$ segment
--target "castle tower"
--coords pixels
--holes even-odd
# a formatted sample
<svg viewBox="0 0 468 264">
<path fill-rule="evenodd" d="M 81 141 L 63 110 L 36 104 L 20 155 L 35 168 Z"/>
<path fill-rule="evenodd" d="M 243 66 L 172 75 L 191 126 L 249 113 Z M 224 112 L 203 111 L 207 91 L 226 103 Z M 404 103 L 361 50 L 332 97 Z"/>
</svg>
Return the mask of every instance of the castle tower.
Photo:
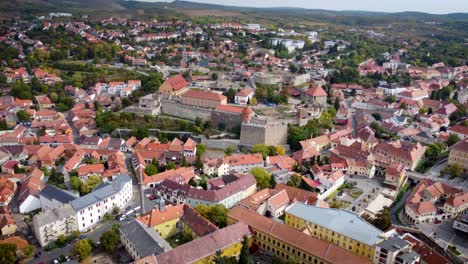
<svg viewBox="0 0 468 264">
<path fill-rule="evenodd" d="M 244 108 L 242 112 L 242 122 L 250 122 L 253 114 L 253 110 L 248 106 Z"/>
</svg>

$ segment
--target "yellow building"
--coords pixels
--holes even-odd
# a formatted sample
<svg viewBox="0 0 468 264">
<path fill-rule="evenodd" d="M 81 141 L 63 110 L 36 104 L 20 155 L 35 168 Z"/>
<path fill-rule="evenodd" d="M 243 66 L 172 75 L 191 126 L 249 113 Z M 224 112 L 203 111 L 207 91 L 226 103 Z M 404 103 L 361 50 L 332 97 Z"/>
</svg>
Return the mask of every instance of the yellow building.
<svg viewBox="0 0 468 264">
<path fill-rule="evenodd" d="M 315 207 L 301 203 L 295 203 L 286 209 L 285 214 L 285 220 L 286 224 L 298 230 L 302 231 L 322 240 L 326 240 L 330 243 L 362 257 L 373 260 L 375 251 L 375 246 L 380 242 L 384 240 L 383 236 L 384 232 L 378 229 L 364 220 L 354 213 L 344 210 Z"/>
<path fill-rule="evenodd" d="M 456 164 L 460 165 L 464 173 L 468 173 L 468 138 L 461 141 L 451 147 L 450 150 L 448 162 L 449 165 L 453 165 Z"/>
<path fill-rule="evenodd" d="M 156 230 L 162 238 L 166 239 L 180 232 L 190 235 L 192 238 L 196 238 L 204 236 L 219 230 L 216 226 L 199 214 L 191 206 L 182 204 L 180 205 L 175 205 L 161 206 L 163 210 L 154 209 L 139 218 L 140 222 Z"/>
<path fill-rule="evenodd" d="M 313 263 L 317 264 L 332 263 L 348 264 L 363 263 L 372 263 L 367 259 L 353 254 L 343 249 L 325 241 L 310 236 L 287 225 L 279 223 L 273 220 L 241 206 L 237 206 L 229 211 L 227 218 L 228 224 L 246 223 L 254 232 L 253 244 L 268 255 L 273 255 L 287 261 L 298 263 Z"/>
</svg>

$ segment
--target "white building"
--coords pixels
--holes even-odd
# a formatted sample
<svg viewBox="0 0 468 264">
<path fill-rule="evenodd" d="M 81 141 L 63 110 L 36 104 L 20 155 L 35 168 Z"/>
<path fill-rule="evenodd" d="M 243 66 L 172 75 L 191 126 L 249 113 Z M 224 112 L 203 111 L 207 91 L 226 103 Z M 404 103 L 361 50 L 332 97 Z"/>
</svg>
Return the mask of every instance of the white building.
<svg viewBox="0 0 468 264">
<path fill-rule="evenodd" d="M 78 228 L 80 232 L 89 230 L 102 220 L 103 216 L 107 213 L 110 213 L 116 207 L 120 209 L 124 208 L 132 199 L 133 195 L 131 179 L 128 175 L 122 174 L 111 182 L 106 182 L 99 185 L 90 193 L 75 200 L 70 203 L 76 213 Z"/>
<path fill-rule="evenodd" d="M 43 247 L 51 242 L 56 240 L 61 235 L 67 235 L 74 231 L 78 229 L 75 212 L 70 204 L 64 204 L 56 208 L 34 215 L 33 220 L 33 227 L 35 235 L 41 246 Z"/>
<path fill-rule="evenodd" d="M 254 96 L 254 90 L 251 88 L 245 88 L 236 93 L 234 100 L 235 104 L 243 105 L 247 105 L 251 101 Z"/>
</svg>

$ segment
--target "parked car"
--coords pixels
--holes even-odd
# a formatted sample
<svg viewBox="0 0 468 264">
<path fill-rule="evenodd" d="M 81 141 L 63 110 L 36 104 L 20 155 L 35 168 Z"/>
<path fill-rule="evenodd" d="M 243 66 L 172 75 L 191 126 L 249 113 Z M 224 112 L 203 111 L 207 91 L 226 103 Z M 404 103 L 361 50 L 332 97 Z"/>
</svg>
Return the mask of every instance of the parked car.
<svg viewBox="0 0 468 264">
<path fill-rule="evenodd" d="M 151 195 L 147 197 L 151 200 L 157 199 L 155 198 L 157 197 L 153 194 L 151 194 Z"/>
<path fill-rule="evenodd" d="M 87 235 L 85 234 L 81 234 L 83 235 L 80 235 L 79 239 L 86 239 L 87 237 Z"/>
</svg>

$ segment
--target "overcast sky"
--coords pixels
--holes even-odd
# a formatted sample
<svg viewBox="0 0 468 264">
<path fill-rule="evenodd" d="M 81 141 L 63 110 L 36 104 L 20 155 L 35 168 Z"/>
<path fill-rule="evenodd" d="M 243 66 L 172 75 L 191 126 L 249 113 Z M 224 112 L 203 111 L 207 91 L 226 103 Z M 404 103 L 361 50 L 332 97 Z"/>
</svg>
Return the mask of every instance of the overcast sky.
<svg viewBox="0 0 468 264">
<path fill-rule="evenodd" d="M 298 7 L 314 9 L 343 10 L 354 10 L 377 11 L 391 12 L 410 11 L 416 11 L 441 14 L 460 12 L 468 12 L 468 0 L 189 0 L 194 2 L 241 6 L 268 7 Z M 157 2 L 172 2 L 165 0 L 140 0 L 138 1 Z"/>
</svg>

